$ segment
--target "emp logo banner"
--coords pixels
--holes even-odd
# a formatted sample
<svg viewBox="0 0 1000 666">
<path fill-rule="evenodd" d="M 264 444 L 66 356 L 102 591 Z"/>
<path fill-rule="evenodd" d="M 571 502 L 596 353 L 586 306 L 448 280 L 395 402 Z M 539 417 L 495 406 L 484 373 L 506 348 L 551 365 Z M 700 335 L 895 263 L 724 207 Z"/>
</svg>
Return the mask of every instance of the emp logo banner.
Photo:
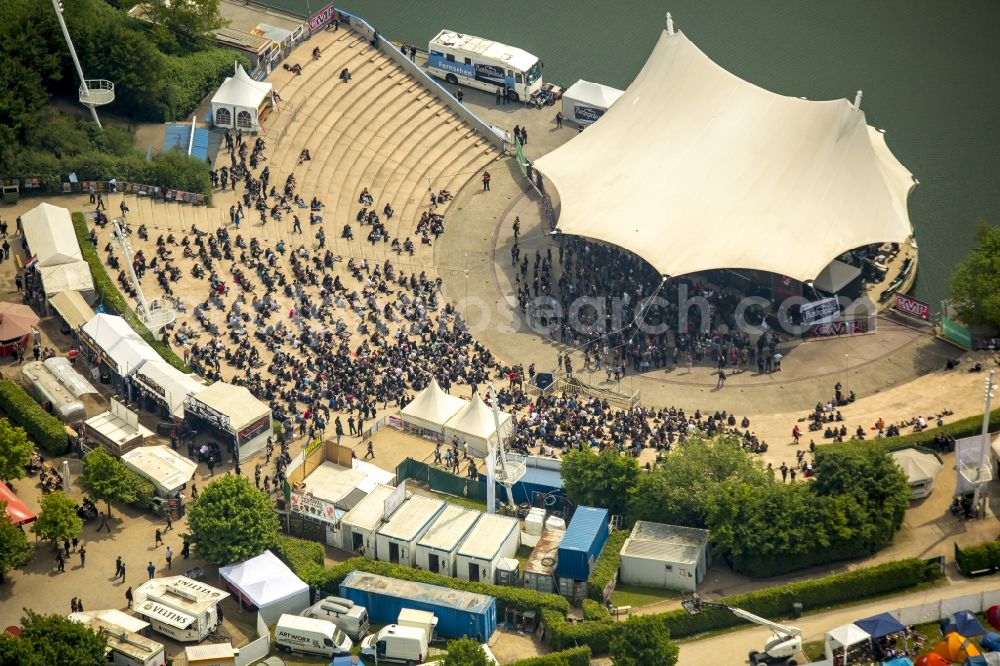
<svg viewBox="0 0 1000 666">
<path fill-rule="evenodd" d="M 896 293 L 895 309 L 907 315 L 926 321 L 930 319 L 930 308 L 928 304 L 908 296 Z"/>
</svg>

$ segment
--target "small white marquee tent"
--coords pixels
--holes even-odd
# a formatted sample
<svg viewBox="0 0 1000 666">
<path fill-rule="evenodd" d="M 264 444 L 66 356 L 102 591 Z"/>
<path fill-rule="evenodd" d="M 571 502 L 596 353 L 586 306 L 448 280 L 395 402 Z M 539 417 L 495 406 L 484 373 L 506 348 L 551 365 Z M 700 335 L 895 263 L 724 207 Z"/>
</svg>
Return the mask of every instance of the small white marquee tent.
<svg viewBox="0 0 1000 666">
<path fill-rule="evenodd" d="M 157 352 L 131 328 L 122 317 L 102 313 L 96 315 L 81 328 L 81 338 L 94 352 L 101 355 L 104 361 L 113 371 L 122 376 L 132 375 L 147 361 L 157 361 L 162 359 Z"/>
<path fill-rule="evenodd" d="M 245 72 L 241 65 L 236 65 L 234 76 L 226 78 L 212 99 L 212 111 L 215 127 L 231 128 L 254 132 L 260 131 L 260 117 L 263 110 L 272 101 L 272 83 L 256 81 Z"/>
<path fill-rule="evenodd" d="M 413 400 L 403 408 L 401 414 L 402 420 L 420 427 L 437 432 L 442 432 L 447 421 L 467 405 L 468 401 L 446 393 L 440 388 L 436 381 L 432 380 L 428 386 L 415 396 Z"/>
<path fill-rule="evenodd" d="M 587 81 L 580 79 L 565 91 L 562 98 L 563 116 L 579 125 L 588 125 L 598 120 L 625 92 L 602 84 Z"/>
<path fill-rule="evenodd" d="M 469 445 L 470 452 L 479 457 L 487 456 L 490 445 L 498 445 L 496 424 L 492 410 L 476 393 L 469 403 L 445 424 L 444 433 L 447 442 L 455 438 Z M 510 414 L 505 412 L 499 412 L 500 430 L 500 436 L 505 439 L 511 432 L 513 428 L 512 418 Z"/>
<path fill-rule="evenodd" d="M 921 452 L 911 448 L 893 452 L 892 457 L 895 463 L 902 469 L 908 480 L 911 490 L 911 500 L 926 498 L 932 492 L 936 476 L 943 467 L 942 462 L 933 454 Z"/>
<path fill-rule="evenodd" d="M 154 360 L 143 364 L 135 375 L 135 381 L 156 396 L 157 400 L 167 406 L 171 415 L 182 418 L 184 414 L 184 403 L 187 396 L 197 394 L 206 389 L 207 385 L 196 375 L 183 373 L 164 361 Z"/>
<path fill-rule="evenodd" d="M 230 590 L 235 593 L 241 603 L 247 603 L 258 609 L 262 618 L 268 624 L 274 624 L 283 613 L 297 614 L 310 605 L 309 586 L 300 579 L 268 549 L 260 555 L 249 560 L 220 568 L 218 573 L 227 583 Z"/>
<path fill-rule="evenodd" d="M 197 464 L 164 445 L 155 445 L 136 448 L 123 454 L 120 459 L 128 468 L 151 481 L 154 485 L 159 497 L 169 498 L 178 492 L 193 477 Z"/>
<path fill-rule="evenodd" d="M 825 654 L 828 660 L 834 660 L 834 654 L 839 653 L 844 656 L 851 646 L 871 640 L 871 636 L 861 628 L 853 624 L 848 624 L 833 629 L 826 634 L 825 641 Z"/>
<path fill-rule="evenodd" d="M 76 290 L 82 292 L 86 298 L 92 300 L 94 288 L 89 266 L 83 259 L 68 209 L 43 203 L 21 215 L 25 239 L 31 252 L 36 258 L 35 268 L 40 273 L 46 296 L 51 296 L 65 290 Z"/>
</svg>

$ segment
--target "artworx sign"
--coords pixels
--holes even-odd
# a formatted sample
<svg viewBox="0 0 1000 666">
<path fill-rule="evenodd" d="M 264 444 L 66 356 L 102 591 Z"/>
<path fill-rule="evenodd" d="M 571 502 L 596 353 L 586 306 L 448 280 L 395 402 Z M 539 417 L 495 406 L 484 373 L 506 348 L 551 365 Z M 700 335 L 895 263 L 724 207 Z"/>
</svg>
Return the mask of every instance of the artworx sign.
<svg viewBox="0 0 1000 666">
<path fill-rule="evenodd" d="M 930 319 L 930 308 L 928 304 L 906 295 L 897 293 L 894 308 L 895 309 L 907 315 L 926 321 Z"/>
</svg>

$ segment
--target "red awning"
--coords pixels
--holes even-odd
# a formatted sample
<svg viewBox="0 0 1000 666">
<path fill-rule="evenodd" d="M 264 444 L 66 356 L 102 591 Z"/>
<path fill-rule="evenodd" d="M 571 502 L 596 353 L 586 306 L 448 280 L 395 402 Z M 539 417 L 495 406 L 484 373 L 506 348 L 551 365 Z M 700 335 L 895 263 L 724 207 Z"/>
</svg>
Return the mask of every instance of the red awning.
<svg viewBox="0 0 1000 666">
<path fill-rule="evenodd" d="M 6 512 L 15 525 L 30 523 L 35 521 L 37 517 L 4 483 L 0 482 L 0 501 L 6 502 Z"/>
</svg>

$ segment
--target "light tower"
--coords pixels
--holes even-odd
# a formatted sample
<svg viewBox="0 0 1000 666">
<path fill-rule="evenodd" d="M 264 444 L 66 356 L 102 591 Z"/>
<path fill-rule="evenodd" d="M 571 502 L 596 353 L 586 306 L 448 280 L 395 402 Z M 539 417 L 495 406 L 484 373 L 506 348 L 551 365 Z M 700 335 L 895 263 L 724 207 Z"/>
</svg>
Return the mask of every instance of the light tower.
<svg viewBox="0 0 1000 666">
<path fill-rule="evenodd" d="M 137 298 L 139 302 L 135 312 L 146 327 L 156 336 L 165 326 L 173 323 L 176 318 L 176 312 L 173 308 L 165 307 L 156 307 L 156 301 L 151 309 L 146 299 L 132 262 L 133 257 L 123 218 L 116 218 L 113 222 L 114 229 L 112 237 L 118 244 L 123 256 L 126 269 L 136 290 Z"/>
<path fill-rule="evenodd" d="M 80 103 L 89 108 L 93 117 L 94 122 L 102 129 L 101 124 L 95 107 L 105 105 L 115 100 L 114 85 L 111 81 L 100 79 L 87 80 L 84 75 L 63 15 L 63 6 L 61 0 L 52 0 L 53 6 L 80 81 L 79 96 Z"/>
</svg>

